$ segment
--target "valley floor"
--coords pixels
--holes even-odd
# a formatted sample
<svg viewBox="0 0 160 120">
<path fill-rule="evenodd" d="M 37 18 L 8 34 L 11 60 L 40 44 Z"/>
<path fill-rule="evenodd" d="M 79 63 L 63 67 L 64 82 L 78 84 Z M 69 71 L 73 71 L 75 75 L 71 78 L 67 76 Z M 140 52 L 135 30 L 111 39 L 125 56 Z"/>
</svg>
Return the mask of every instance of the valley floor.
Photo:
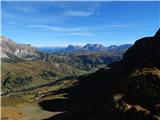
<svg viewBox="0 0 160 120">
<path fill-rule="evenodd" d="M 45 86 L 41 88 L 29 91 L 23 92 L 22 92 L 15 94 L 16 93 L 7 96 L 7 95 L 2 96 L 1 115 L 1 119 L 4 120 L 41 120 L 52 117 L 53 116 L 62 113 L 63 111 L 52 112 L 44 110 L 43 110 L 39 104 L 39 102 L 52 99 L 66 99 L 64 96 L 64 94 L 59 94 L 53 95 L 53 93 L 59 90 L 64 88 L 69 87 L 76 83 L 76 80 L 74 79 L 69 79 L 71 80 L 66 80 L 58 82 L 56 85 L 50 86 Z"/>
<path fill-rule="evenodd" d="M 53 116 L 54 114 L 58 114 L 58 112 L 56 113 L 55 111 L 55 113 L 42 110 L 38 105 L 37 103 L 29 103 L 23 102 L 25 103 L 20 103 L 14 106 L 14 105 L 3 106 L 2 104 L 2 120 L 40 120 Z M 8 99 L 10 99 L 9 97 Z"/>
</svg>

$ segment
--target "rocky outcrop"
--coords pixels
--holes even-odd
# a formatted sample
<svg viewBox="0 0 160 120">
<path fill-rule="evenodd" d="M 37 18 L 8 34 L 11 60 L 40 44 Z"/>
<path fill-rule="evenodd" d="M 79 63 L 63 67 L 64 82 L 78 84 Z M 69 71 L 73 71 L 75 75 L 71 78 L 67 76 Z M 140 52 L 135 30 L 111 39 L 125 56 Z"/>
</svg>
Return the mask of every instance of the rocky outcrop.
<svg viewBox="0 0 160 120">
<path fill-rule="evenodd" d="M 28 44 L 29 45 L 25 44 L 19 44 L 10 39 L 3 36 L 1 36 L 1 58 L 6 58 L 10 59 L 14 56 L 15 57 L 21 58 L 27 60 L 32 60 L 38 58 L 40 56 L 39 53 L 38 53 L 36 48 Z"/>
</svg>

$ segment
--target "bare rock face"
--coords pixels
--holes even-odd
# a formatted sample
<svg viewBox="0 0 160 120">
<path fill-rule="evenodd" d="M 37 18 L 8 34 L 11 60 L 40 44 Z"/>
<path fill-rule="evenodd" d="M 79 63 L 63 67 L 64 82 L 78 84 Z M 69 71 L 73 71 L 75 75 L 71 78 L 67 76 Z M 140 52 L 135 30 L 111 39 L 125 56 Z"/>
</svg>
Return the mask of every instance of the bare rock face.
<svg viewBox="0 0 160 120">
<path fill-rule="evenodd" d="M 86 44 L 83 48 L 84 50 L 95 51 L 106 51 L 107 50 L 106 47 L 100 44 Z"/>
<path fill-rule="evenodd" d="M 13 56 L 27 60 L 32 60 L 37 58 L 38 56 L 39 58 L 39 53 L 38 53 L 36 48 L 30 45 L 26 44 L 19 44 L 10 39 L 3 36 L 1 36 L 1 58 L 6 58 L 11 59 L 11 56 Z"/>
</svg>

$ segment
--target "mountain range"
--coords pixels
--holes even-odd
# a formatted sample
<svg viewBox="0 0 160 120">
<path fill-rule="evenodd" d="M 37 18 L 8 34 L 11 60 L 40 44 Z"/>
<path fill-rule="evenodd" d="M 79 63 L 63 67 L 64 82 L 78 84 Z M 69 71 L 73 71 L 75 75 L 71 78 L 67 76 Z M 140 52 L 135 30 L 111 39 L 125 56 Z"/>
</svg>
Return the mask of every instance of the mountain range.
<svg viewBox="0 0 160 120">
<path fill-rule="evenodd" d="M 119 61 L 123 55 L 124 51 L 122 52 L 120 51 L 116 53 L 108 52 L 104 46 L 97 44 L 88 44 L 82 47 L 80 46 L 71 46 L 71 45 L 66 48 L 62 48 L 64 50 L 58 53 L 44 52 L 46 50 L 41 50 L 41 51 L 37 48 L 27 44 L 20 44 L 15 42 L 7 37 L 1 36 L 1 46 L 2 71 L 2 87 L 3 91 L 8 91 L 19 90 L 23 88 L 23 87 L 28 88 L 32 86 L 35 86 L 49 82 L 58 78 L 60 78 L 68 76 L 76 76 L 81 74 L 93 72 L 115 61 Z M 115 48 L 118 49 L 117 45 Z"/>
<path fill-rule="evenodd" d="M 120 52 L 118 53 L 124 52 L 133 45 L 131 44 L 117 45 L 113 45 L 106 47 L 100 44 L 87 44 L 83 46 L 75 45 L 69 45 L 66 47 L 42 47 L 38 48 L 39 50 L 43 52 L 53 53 L 68 52 L 72 52 L 70 53 L 77 52 L 97 52 L 104 51 L 117 53 Z"/>
<path fill-rule="evenodd" d="M 104 52 L 112 54 L 116 54 L 122 56 L 126 50 L 132 46 L 131 44 L 127 44 L 121 45 L 118 46 L 114 45 L 107 47 L 104 46 L 100 44 L 87 44 L 83 46 L 76 46 L 70 45 L 67 47 L 45 47 L 37 48 L 32 46 L 28 44 L 21 44 L 17 43 L 10 39 L 6 37 L 2 36 L 1 37 L 1 48 L 2 46 L 1 58 L 6 60 L 8 59 L 12 59 L 18 60 L 16 59 L 31 60 L 42 59 L 43 53 L 54 53 L 61 54 L 66 53 L 79 54 L 94 53 L 99 52 L 97 53 Z"/>
</svg>

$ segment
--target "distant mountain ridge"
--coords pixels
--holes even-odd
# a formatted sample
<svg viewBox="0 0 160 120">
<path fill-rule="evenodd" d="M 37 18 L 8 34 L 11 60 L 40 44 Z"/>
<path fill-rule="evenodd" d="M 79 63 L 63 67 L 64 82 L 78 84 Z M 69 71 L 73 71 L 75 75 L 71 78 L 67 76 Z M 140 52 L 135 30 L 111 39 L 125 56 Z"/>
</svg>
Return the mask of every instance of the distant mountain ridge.
<svg viewBox="0 0 160 120">
<path fill-rule="evenodd" d="M 91 51 L 106 51 L 106 47 L 100 44 L 86 44 L 83 48 L 84 50 Z"/>
<path fill-rule="evenodd" d="M 121 51 L 121 52 L 125 52 L 126 50 L 132 46 L 132 44 L 123 44 L 121 45 L 112 45 L 107 47 L 107 50 L 110 52 L 117 52 L 117 53 Z"/>
<path fill-rule="evenodd" d="M 122 51 L 124 52 L 133 45 L 131 44 L 116 45 L 112 45 L 107 47 L 100 44 L 91 44 L 89 43 L 83 46 L 75 45 L 69 45 L 66 47 L 56 48 L 58 47 L 42 47 L 38 48 L 38 50 L 50 53 L 65 52 L 81 52 L 79 51 L 88 52 L 98 52 L 102 51 L 115 52 L 122 52 Z"/>
<path fill-rule="evenodd" d="M 45 46 L 47 47 L 37 47 L 38 51 L 47 53 L 51 53 L 56 52 L 57 53 L 63 51 L 63 49 L 66 47 L 49 47 Z"/>
<path fill-rule="evenodd" d="M 74 45 L 76 46 L 72 45 L 67 46 L 69 47 L 64 48 L 63 52 L 64 51 L 70 52 L 82 50 L 84 48 L 82 46 Z"/>
</svg>

